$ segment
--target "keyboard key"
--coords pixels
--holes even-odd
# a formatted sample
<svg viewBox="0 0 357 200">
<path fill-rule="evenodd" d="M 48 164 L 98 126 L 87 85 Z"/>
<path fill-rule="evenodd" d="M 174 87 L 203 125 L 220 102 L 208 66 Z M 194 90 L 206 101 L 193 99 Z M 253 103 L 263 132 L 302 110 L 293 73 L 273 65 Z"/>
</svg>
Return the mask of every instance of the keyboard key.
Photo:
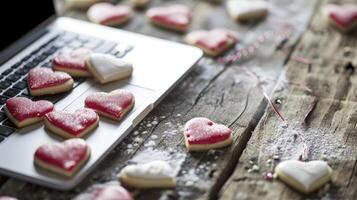
<svg viewBox="0 0 357 200">
<path fill-rule="evenodd" d="M 86 48 L 93 49 L 99 46 L 102 42 L 101 40 L 93 39 L 91 39 L 91 40 L 84 44 L 83 47 Z"/>
<path fill-rule="evenodd" d="M 13 66 L 11 66 L 12 69 L 16 69 L 21 66 L 22 63 L 20 62 L 15 63 Z"/>
<path fill-rule="evenodd" d="M 103 43 L 94 49 L 95 52 L 100 53 L 105 53 L 109 52 L 113 49 L 114 49 L 117 44 L 113 42 L 109 42 L 107 41 Z"/>
<path fill-rule="evenodd" d="M 17 83 L 12 87 L 20 90 L 21 90 L 26 88 L 27 86 L 27 82 L 23 81 Z"/>
<path fill-rule="evenodd" d="M 68 47 L 76 49 L 77 48 L 81 47 L 82 45 L 82 43 L 81 42 L 77 40 L 74 40 L 68 44 Z"/>
<path fill-rule="evenodd" d="M 0 105 L 4 105 L 5 104 L 7 99 L 9 98 L 1 95 L 0 96 Z"/>
<path fill-rule="evenodd" d="M 11 75 L 4 80 L 11 82 L 15 82 L 20 79 L 21 79 L 21 76 L 16 74 L 13 74 Z"/>
<path fill-rule="evenodd" d="M 16 72 L 15 70 L 15 74 L 20 75 L 20 76 L 24 75 L 28 73 L 29 69 L 23 68 L 18 69 Z"/>
<path fill-rule="evenodd" d="M 0 122 L 6 119 L 7 118 L 4 112 L 0 112 Z"/>
<path fill-rule="evenodd" d="M 47 55 L 43 54 L 41 54 L 41 55 L 36 57 L 33 61 L 36 63 L 40 63 L 41 62 L 47 58 Z"/>
<path fill-rule="evenodd" d="M 7 89 L 12 83 L 8 81 L 4 80 L 5 81 L 1 81 L 0 84 L 0 89 Z"/>
<path fill-rule="evenodd" d="M 29 69 L 30 69 L 34 68 L 38 65 L 33 62 L 28 62 L 30 63 L 25 64 L 24 68 Z"/>
<path fill-rule="evenodd" d="M 14 88 L 11 88 L 9 89 L 3 93 L 4 96 L 13 97 L 20 93 L 22 91 Z"/>
<path fill-rule="evenodd" d="M 16 130 L 2 125 L 0 125 L 0 135 L 7 137 L 11 135 L 11 134 Z"/>
<path fill-rule="evenodd" d="M 2 71 L 2 75 L 6 76 L 6 75 L 10 74 L 13 70 L 14 69 L 10 68 L 8 69 L 3 72 Z"/>
<path fill-rule="evenodd" d="M 59 38 L 60 41 L 68 42 L 76 38 L 77 36 L 76 34 L 68 32 L 66 32 L 62 34 Z"/>
</svg>

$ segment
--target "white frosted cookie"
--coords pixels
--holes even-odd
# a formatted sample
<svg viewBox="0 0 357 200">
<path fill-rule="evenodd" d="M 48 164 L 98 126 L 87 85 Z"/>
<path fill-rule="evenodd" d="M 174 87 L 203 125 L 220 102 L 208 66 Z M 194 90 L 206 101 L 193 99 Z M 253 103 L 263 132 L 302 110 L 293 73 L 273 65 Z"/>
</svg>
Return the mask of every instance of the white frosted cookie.
<svg viewBox="0 0 357 200">
<path fill-rule="evenodd" d="M 96 53 L 92 53 L 87 59 L 87 65 L 88 69 L 92 74 L 95 78 L 98 81 L 102 84 L 127 78 L 132 74 L 133 69 L 132 64 L 128 62 L 108 54 Z"/>
<path fill-rule="evenodd" d="M 303 162 L 295 160 L 288 160 L 280 163 L 275 167 L 275 172 L 279 179 L 280 179 L 292 187 L 303 193 L 307 194 L 312 192 L 316 190 L 322 186 L 330 180 L 332 174 L 332 170 L 328 164 L 324 161 L 319 160 L 307 162 Z"/>
<path fill-rule="evenodd" d="M 130 0 L 132 5 L 137 8 L 141 8 L 145 7 L 149 4 L 151 0 Z"/>
<path fill-rule="evenodd" d="M 227 10 L 227 11 L 231 17 L 235 20 L 240 21 L 254 21 L 259 20 L 265 17 L 268 13 L 268 3 L 264 1 L 258 0 L 228 0 L 226 4 Z"/>
<path fill-rule="evenodd" d="M 123 184 L 131 187 L 138 188 L 172 188 L 176 186 L 176 181 L 174 175 L 174 170 L 167 162 L 160 160 L 156 160 L 158 161 L 154 161 L 147 163 L 143 164 L 131 165 L 125 167 L 120 171 L 119 177 Z"/>
<path fill-rule="evenodd" d="M 66 5 L 70 8 L 81 9 L 85 9 L 98 2 L 103 1 L 101 0 L 65 0 Z"/>
</svg>

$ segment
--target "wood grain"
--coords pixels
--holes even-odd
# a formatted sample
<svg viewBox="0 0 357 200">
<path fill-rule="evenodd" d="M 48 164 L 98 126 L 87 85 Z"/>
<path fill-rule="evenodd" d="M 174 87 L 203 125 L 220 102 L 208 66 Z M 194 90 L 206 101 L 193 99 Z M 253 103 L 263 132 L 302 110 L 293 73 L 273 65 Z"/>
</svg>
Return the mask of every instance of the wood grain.
<svg viewBox="0 0 357 200">
<path fill-rule="evenodd" d="M 273 96 L 281 102 L 278 106 L 282 114 L 291 122 L 289 128 L 284 128 L 273 112 L 268 108 L 248 143 L 234 172 L 221 191 L 221 199 L 303 199 L 307 198 L 314 199 L 357 199 L 355 186 L 357 178 L 356 165 L 357 161 L 356 140 L 356 88 L 355 84 L 356 79 L 355 72 L 345 66 L 349 62 L 356 63 L 356 33 L 344 34 L 333 28 L 327 26 L 319 9 L 325 2 L 320 2 L 310 26 L 305 33 L 292 55 L 308 58 L 311 62 L 311 66 L 303 65 L 290 59 L 283 71 L 276 86 Z M 298 159 L 303 149 L 302 138 L 305 138 L 308 148 L 308 160 L 315 160 L 319 159 L 326 160 L 334 170 L 332 181 L 320 190 L 310 195 L 302 195 L 284 184 L 280 180 L 267 181 L 263 178 L 262 173 L 273 172 L 274 168 L 280 161 L 290 159 Z M 302 127 L 301 123 L 306 113 L 316 98 L 300 87 L 290 85 L 286 82 L 299 82 L 311 88 L 318 97 L 316 106 L 307 120 L 307 127 Z M 253 165 L 259 166 L 259 170 L 255 172 L 251 170 Z M 352 51 L 346 54 L 347 47 Z M 274 156 L 279 159 L 274 160 Z"/>
<path fill-rule="evenodd" d="M 349 61 L 341 55 L 334 56 L 347 44 L 356 49 L 356 39 L 353 35 L 345 36 L 334 30 L 323 25 L 320 14 L 316 14 L 308 30 L 305 32 L 306 26 L 317 1 L 305 0 L 297 1 L 271 0 L 272 8 L 268 19 L 256 24 L 240 24 L 231 20 L 226 13 L 223 4 L 212 4 L 205 1 L 176 0 L 172 1 L 156 0 L 149 6 L 166 5 L 177 3 L 184 3 L 194 9 L 194 19 L 190 30 L 224 27 L 229 28 L 237 32 L 240 41 L 235 49 L 242 49 L 252 44 L 267 31 L 279 31 L 282 25 L 287 23 L 294 27 L 293 34 L 283 43 L 275 37 L 267 37 L 254 54 L 233 65 L 224 66 L 209 58 L 202 59 L 195 68 L 150 114 L 76 189 L 68 192 L 55 191 L 10 178 L 3 183 L 0 189 L 0 194 L 7 194 L 23 199 L 71 199 L 93 185 L 117 180 L 116 174 L 129 163 L 148 161 L 154 159 L 166 159 L 178 169 L 178 187 L 174 190 L 158 190 L 132 191 L 136 199 L 216 199 L 219 193 L 221 199 L 270 199 L 305 198 L 277 181 L 271 183 L 263 180 L 260 173 L 271 170 L 275 166 L 265 166 L 266 160 L 276 153 L 274 147 L 278 146 L 283 149 L 277 153 L 281 159 L 294 158 L 299 155 L 300 141 L 298 137 L 295 142 L 290 137 L 291 131 L 281 128 L 281 123 L 270 110 L 255 79 L 245 73 L 243 65 L 267 79 L 267 89 L 270 94 L 275 87 L 274 100 L 279 97 L 282 103 L 278 107 L 287 119 L 294 121 L 291 127 L 298 129 L 303 117 L 314 97 L 297 87 L 287 87 L 282 83 L 286 80 L 300 81 L 319 92 L 320 98 L 316 107 L 308 119 L 306 133 L 310 150 L 309 159 L 321 158 L 324 146 L 331 147 L 325 154 L 335 171 L 333 184 L 325 191 L 324 196 L 356 198 L 353 187 L 356 182 L 356 154 L 352 147 L 356 139 L 354 132 L 356 120 L 354 116 L 354 76 L 346 72 L 341 61 Z M 199 116 L 203 116 L 227 125 L 234 130 L 234 144 L 227 148 L 197 153 L 187 153 L 183 142 L 182 127 L 187 120 Z M 148 23 L 144 11 L 136 11 L 135 18 L 128 23 L 118 28 L 179 42 L 183 42 L 184 35 L 160 29 Z M 312 60 L 311 68 L 292 60 L 290 55 L 306 57 Z M 74 11 L 66 15 L 86 20 L 84 12 Z M 257 173 L 249 173 L 247 168 L 251 168 L 250 163 L 257 164 L 262 169 Z M 344 173 L 344 164 L 350 173 Z M 324 2 L 318 4 L 317 11 Z M 331 155 L 336 155 L 336 159 L 331 159 Z M 304 38 L 299 39 L 304 31 Z M 317 140 L 324 137 L 328 139 Z M 343 155 L 343 159 L 337 159 Z"/>
</svg>

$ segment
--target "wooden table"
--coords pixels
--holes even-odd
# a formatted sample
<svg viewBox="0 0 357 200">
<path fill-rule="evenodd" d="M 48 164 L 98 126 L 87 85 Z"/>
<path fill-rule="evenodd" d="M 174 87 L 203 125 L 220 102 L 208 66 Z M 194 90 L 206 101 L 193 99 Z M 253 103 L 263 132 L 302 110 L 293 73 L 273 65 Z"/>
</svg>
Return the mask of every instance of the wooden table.
<svg viewBox="0 0 357 200">
<path fill-rule="evenodd" d="M 63 192 L 48 189 L 11 178 L 0 177 L 0 193 L 18 197 L 20 199 L 70 199 L 94 185 L 118 180 L 116 176 L 121 168 L 132 162 L 162 158 L 176 162 L 178 186 L 175 190 L 156 190 L 132 191 L 136 199 L 254 199 L 357 199 L 357 147 L 357 126 L 357 80 L 354 67 L 345 67 L 348 62 L 357 63 L 357 33 L 344 34 L 326 25 L 321 14 L 321 8 L 327 1 L 302 0 L 298 1 L 269 0 L 273 7 L 268 18 L 257 24 L 240 24 L 231 20 L 226 13 L 223 4 L 212 4 L 207 1 L 177 0 L 168 1 L 156 0 L 150 6 L 183 3 L 194 9 L 194 19 L 189 30 L 208 29 L 219 27 L 226 27 L 238 32 L 240 42 L 236 48 L 242 50 L 260 38 L 262 42 L 256 51 L 238 62 L 225 66 L 210 58 L 203 58 L 195 68 L 144 120 L 78 187 L 71 191 Z M 272 172 L 277 163 L 282 160 L 298 158 L 303 148 L 302 137 L 308 146 L 308 160 L 322 159 L 327 161 L 334 170 L 332 181 L 318 191 L 308 196 L 300 194 L 278 180 L 268 181 L 263 178 L 262 173 Z M 182 127 L 187 120 L 199 116 L 203 116 L 227 125 L 234 130 L 234 144 L 227 148 L 198 153 L 187 153 L 183 142 Z M 134 20 L 119 28 L 183 43 L 183 35 L 160 29 L 148 23 L 143 11 L 136 11 Z M 287 129 L 268 105 L 256 78 L 247 73 L 247 69 L 265 80 L 264 85 L 274 104 L 289 123 Z M 288 38 L 282 41 L 277 37 L 287 25 L 293 27 L 293 32 L 284 32 Z M 65 14 L 87 20 L 82 12 L 76 11 Z M 336 0 L 340 2 L 356 2 L 353 0 Z M 305 86 L 313 90 L 308 92 Z M 307 59 L 311 64 L 304 64 Z M 305 118 L 306 124 L 301 125 Z"/>
</svg>

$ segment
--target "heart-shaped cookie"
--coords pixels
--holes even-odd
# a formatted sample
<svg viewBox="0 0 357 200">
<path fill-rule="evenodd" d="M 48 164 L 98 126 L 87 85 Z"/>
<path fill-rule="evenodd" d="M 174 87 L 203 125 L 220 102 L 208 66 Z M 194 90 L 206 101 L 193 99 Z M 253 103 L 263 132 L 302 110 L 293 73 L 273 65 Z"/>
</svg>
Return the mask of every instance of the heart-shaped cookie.
<svg viewBox="0 0 357 200">
<path fill-rule="evenodd" d="M 88 10 L 87 15 L 90 21 L 100 24 L 104 25 L 113 26 L 122 24 L 128 21 L 132 16 L 133 12 L 131 8 L 131 7 L 124 5 L 115 5 L 108 3 L 103 3 L 105 2 L 101 3 L 98 3 L 91 6 Z"/>
<path fill-rule="evenodd" d="M 269 7 L 267 2 L 259 0 L 228 0 L 226 4 L 227 10 L 227 11 L 231 17 L 235 20 L 244 22 L 247 21 L 255 21 L 260 20 L 266 17 L 268 13 L 268 7 Z"/>
<path fill-rule="evenodd" d="M 34 161 L 36 165 L 43 169 L 62 175 L 67 176 L 71 176 L 78 171 L 81 166 L 88 160 L 90 153 L 90 148 L 83 139 L 77 138 L 73 138 L 75 139 L 70 139 L 65 141 L 61 143 L 53 143 L 45 144 L 39 147 L 36 151 L 34 155 Z"/>
<path fill-rule="evenodd" d="M 357 4 L 346 4 L 340 5 L 332 4 L 328 4 L 324 6 L 323 11 L 329 22 L 331 23 L 343 31 L 347 32 L 351 30 L 357 26 Z"/>
<path fill-rule="evenodd" d="M 117 58 L 111 55 L 99 53 L 92 53 L 87 59 L 86 63 L 89 70 L 95 78 L 97 80 L 102 84 L 127 78 L 132 75 L 133 69 L 132 64 L 119 58 Z"/>
<path fill-rule="evenodd" d="M 85 106 L 94 110 L 99 114 L 110 118 L 118 121 L 122 119 L 126 114 L 126 113 L 130 111 L 134 105 L 134 98 L 133 94 L 128 91 L 118 89 L 120 90 L 115 90 L 109 93 L 101 92 L 94 93 L 88 96 L 85 100 Z"/>
<path fill-rule="evenodd" d="M 275 171 L 278 177 L 283 181 L 292 187 L 302 192 L 307 194 L 312 192 L 316 190 L 322 186 L 326 183 L 331 179 L 332 170 L 326 162 L 318 160 L 314 161 L 307 162 L 303 162 L 295 160 L 288 160 L 280 163 L 276 166 Z"/>
<path fill-rule="evenodd" d="M 166 162 L 161 160 L 156 160 L 158 161 L 154 161 L 147 163 L 143 164 L 131 165 L 124 167 L 118 175 L 121 181 L 126 185 L 131 187 L 140 188 L 171 188 L 176 186 L 176 182 L 173 168 Z"/>
<path fill-rule="evenodd" d="M 52 69 L 41 67 L 37 67 L 35 68 L 30 70 L 28 74 L 28 87 L 29 91 L 32 96 L 37 96 L 51 94 L 55 94 L 65 92 L 71 90 L 74 82 L 71 76 L 64 72 L 53 72 Z"/>
<path fill-rule="evenodd" d="M 98 126 L 99 120 L 97 113 L 90 109 L 83 108 L 77 110 L 73 113 L 65 111 L 55 111 L 45 114 L 45 122 L 46 128 L 59 135 L 66 138 L 71 138 L 82 137 L 87 134 Z"/>
<path fill-rule="evenodd" d="M 225 126 L 221 124 L 217 124 L 210 120 L 202 117 L 197 117 L 199 118 L 194 118 L 190 120 L 186 123 L 184 127 L 184 131 L 185 143 L 188 151 L 202 151 L 214 148 L 219 148 L 227 146 L 231 144 L 233 140 L 232 137 L 232 130 Z"/>
<path fill-rule="evenodd" d="M 188 44 L 194 45 L 200 48 L 207 54 L 211 56 L 216 56 L 220 54 L 226 50 L 232 47 L 237 41 L 237 37 L 235 33 L 233 31 L 225 29 L 214 29 L 210 31 L 195 31 L 188 34 L 185 39 Z"/>
<path fill-rule="evenodd" d="M 176 31 L 183 32 L 187 30 L 190 23 L 191 23 L 192 17 L 192 10 L 188 7 L 184 5 L 170 5 L 172 6 L 164 7 L 160 7 L 150 8 L 147 12 L 147 16 L 153 24 L 155 24 L 161 27 L 162 27 Z"/>
<path fill-rule="evenodd" d="M 27 98 L 23 97 L 15 97 L 11 98 L 6 101 L 5 112 L 9 119 L 18 127 L 22 127 L 26 126 L 42 121 L 45 114 L 49 112 L 53 111 L 54 107 L 52 103 L 48 101 L 43 100 L 37 101 L 33 101 Z"/>
<path fill-rule="evenodd" d="M 53 69 L 56 71 L 62 71 L 67 73 L 74 77 L 87 77 L 91 75 L 87 69 L 86 64 L 86 58 L 90 55 L 91 51 L 90 49 L 84 48 L 80 48 L 73 51 L 69 51 L 63 52 L 57 56 L 53 59 Z"/>
<path fill-rule="evenodd" d="M 76 200 L 134 200 L 126 189 L 117 184 L 101 184 L 99 185 L 95 185 L 92 187 L 86 192 L 81 194 L 75 198 L 73 199 Z"/>
</svg>

